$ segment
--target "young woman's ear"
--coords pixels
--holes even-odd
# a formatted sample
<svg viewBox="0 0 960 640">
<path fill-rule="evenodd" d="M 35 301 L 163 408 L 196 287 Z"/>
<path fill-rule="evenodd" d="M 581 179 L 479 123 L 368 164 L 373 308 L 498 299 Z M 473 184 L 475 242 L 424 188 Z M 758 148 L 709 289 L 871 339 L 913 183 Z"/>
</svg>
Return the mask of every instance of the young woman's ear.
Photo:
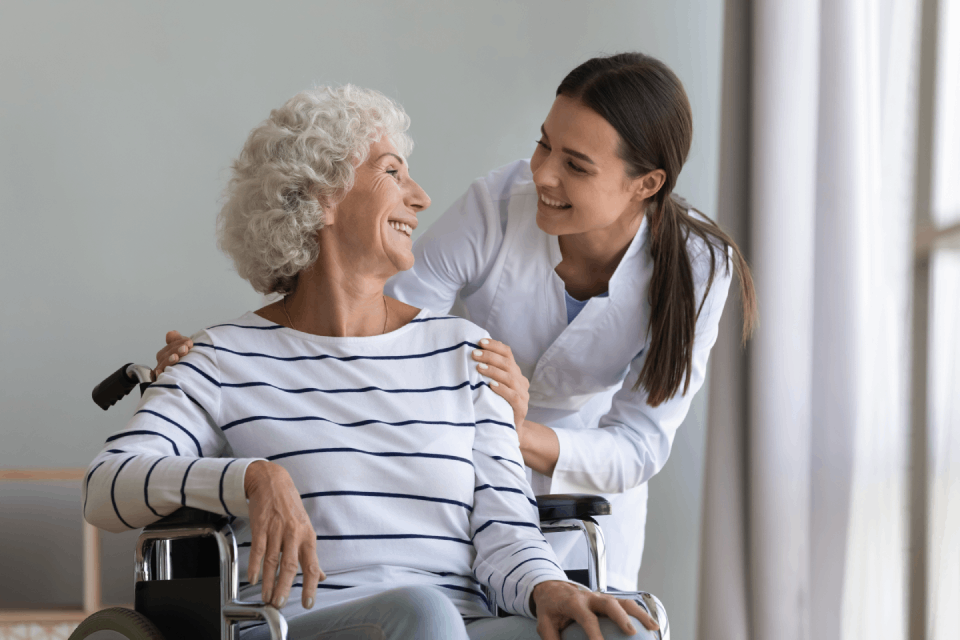
<svg viewBox="0 0 960 640">
<path fill-rule="evenodd" d="M 634 179 L 634 200 L 639 201 L 647 200 L 657 194 L 664 184 L 666 179 L 666 172 L 662 169 L 656 169 Z"/>
</svg>

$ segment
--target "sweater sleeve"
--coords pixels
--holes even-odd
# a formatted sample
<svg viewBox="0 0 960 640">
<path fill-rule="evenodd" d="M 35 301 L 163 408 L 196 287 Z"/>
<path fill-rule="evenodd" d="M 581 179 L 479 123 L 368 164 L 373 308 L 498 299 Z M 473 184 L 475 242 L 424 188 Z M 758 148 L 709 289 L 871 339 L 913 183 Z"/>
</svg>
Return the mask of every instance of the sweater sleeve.
<svg viewBox="0 0 960 640">
<path fill-rule="evenodd" d="M 476 431 L 474 443 L 475 487 L 474 507 L 470 517 L 472 539 L 477 553 L 473 567 L 476 578 L 490 587 L 499 607 L 513 614 L 534 617 L 529 605 L 534 586 L 548 580 L 568 581 L 552 549 L 541 533 L 536 502 L 525 474 L 517 433 L 512 423 L 512 410 L 506 400 L 495 394 L 476 374 L 472 378 Z"/>
<path fill-rule="evenodd" d="M 693 398 L 704 382 L 709 354 L 717 338 L 719 323 L 732 277 L 730 264 L 719 263 L 696 325 L 690 385 L 686 393 L 681 392 L 656 407 L 649 406 L 645 389 L 632 390 L 644 365 L 646 349 L 634 359 L 620 389 L 614 394 L 609 412 L 601 418 L 597 429 L 555 429 L 560 445 L 560 454 L 551 480 L 551 493 L 622 493 L 647 481 L 661 469 L 668 459 L 676 431 L 686 416 Z M 702 300 L 705 292 L 709 261 L 702 252 L 693 260 L 696 271 L 698 300 Z"/>
<path fill-rule="evenodd" d="M 136 412 L 124 429 L 108 437 L 103 449 L 90 465 L 83 484 L 83 512 L 86 520 L 97 527 L 114 532 L 143 527 L 185 505 L 229 516 L 244 517 L 248 515 L 244 486 L 245 469 L 254 459 L 233 458 L 227 441 L 219 427 L 220 378 L 216 354 L 210 334 L 203 332 L 194 338 L 195 348 L 177 364 L 166 369 L 156 381 L 147 388 Z"/>
</svg>

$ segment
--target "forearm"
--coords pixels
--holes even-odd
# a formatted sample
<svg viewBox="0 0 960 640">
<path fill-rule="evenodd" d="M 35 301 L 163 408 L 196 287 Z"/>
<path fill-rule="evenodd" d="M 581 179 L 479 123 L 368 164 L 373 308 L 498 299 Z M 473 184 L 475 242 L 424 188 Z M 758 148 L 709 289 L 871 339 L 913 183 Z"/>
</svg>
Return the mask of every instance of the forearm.
<svg viewBox="0 0 960 640">
<path fill-rule="evenodd" d="M 473 567 L 477 579 L 491 588 L 499 606 L 509 612 L 533 617 L 529 607 L 529 596 L 536 584 L 545 580 L 566 580 L 565 576 L 554 553 L 540 531 L 536 503 L 526 479 L 514 429 L 499 421 L 479 424 L 474 446 L 475 491 L 473 509 L 470 513 L 471 535 L 476 552 Z M 483 387 L 483 394 L 494 395 Z"/>
<path fill-rule="evenodd" d="M 116 532 L 145 526 L 183 506 L 189 506 L 226 515 L 246 516 L 247 510 L 243 487 L 244 470 L 251 460 L 214 458 L 198 458 L 127 452 L 113 453 L 103 452 L 91 465 L 84 487 L 84 516 L 88 522 L 102 529 Z"/>
<path fill-rule="evenodd" d="M 559 440 L 554 430 L 542 424 L 526 420 L 520 432 L 520 447 L 524 462 L 530 468 L 546 476 L 552 476 L 560 454 L 560 445 Z"/>
<path fill-rule="evenodd" d="M 552 477 L 555 490 L 561 493 L 601 493 L 618 494 L 632 489 L 647 481 L 660 470 L 668 458 L 672 442 L 672 434 L 652 429 L 647 432 L 632 426 L 616 425 L 590 429 L 564 429 L 557 432 L 562 454 L 555 465 Z"/>
</svg>

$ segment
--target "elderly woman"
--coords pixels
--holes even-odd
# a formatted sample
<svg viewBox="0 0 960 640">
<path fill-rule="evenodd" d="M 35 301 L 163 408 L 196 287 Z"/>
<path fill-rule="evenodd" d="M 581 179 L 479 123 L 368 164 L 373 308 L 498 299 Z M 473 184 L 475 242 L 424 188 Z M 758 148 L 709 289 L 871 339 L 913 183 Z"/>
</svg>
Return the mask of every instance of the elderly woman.
<svg viewBox="0 0 960 640">
<path fill-rule="evenodd" d="M 84 488 L 84 515 L 90 523 L 113 532 L 144 526 L 184 505 L 236 517 L 244 598 L 265 600 L 284 610 L 294 638 L 334 637 L 339 629 L 381 638 L 531 638 L 588 637 L 595 640 L 639 633 L 630 616 L 652 630 L 656 624 L 635 602 L 587 592 L 568 582 L 538 528 L 534 499 L 525 477 L 511 406 L 491 390 L 470 361 L 470 353 L 489 336 L 468 321 L 415 308 L 383 295 L 386 279 L 414 264 L 410 234 L 430 199 L 409 175 L 407 160 L 412 144 L 405 132 L 409 122 L 401 108 L 378 93 L 349 86 L 300 93 L 251 133 L 235 165 L 219 227 L 219 243 L 257 292 L 284 294 L 281 300 L 195 335 L 195 348 L 147 389 L 139 409 L 124 430 L 112 435 L 89 469 Z M 493 618 L 481 586 L 488 587 L 499 606 L 517 617 Z M 261 637 L 267 630 L 255 627 L 244 630 L 244 638 Z"/>
</svg>

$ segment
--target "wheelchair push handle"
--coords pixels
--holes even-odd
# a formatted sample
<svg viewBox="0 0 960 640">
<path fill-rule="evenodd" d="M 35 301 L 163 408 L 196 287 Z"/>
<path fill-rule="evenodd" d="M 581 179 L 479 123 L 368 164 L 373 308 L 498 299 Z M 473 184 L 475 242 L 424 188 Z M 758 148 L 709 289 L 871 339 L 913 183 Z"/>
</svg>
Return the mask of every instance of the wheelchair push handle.
<svg viewBox="0 0 960 640">
<path fill-rule="evenodd" d="M 102 381 L 93 389 L 92 396 L 94 402 L 104 410 L 108 409 L 125 396 L 136 386 L 140 383 L 141 393 L 152 381 L 152 371 L 149 367 L 129 363 L 124 365 Z"/>
</svg>

